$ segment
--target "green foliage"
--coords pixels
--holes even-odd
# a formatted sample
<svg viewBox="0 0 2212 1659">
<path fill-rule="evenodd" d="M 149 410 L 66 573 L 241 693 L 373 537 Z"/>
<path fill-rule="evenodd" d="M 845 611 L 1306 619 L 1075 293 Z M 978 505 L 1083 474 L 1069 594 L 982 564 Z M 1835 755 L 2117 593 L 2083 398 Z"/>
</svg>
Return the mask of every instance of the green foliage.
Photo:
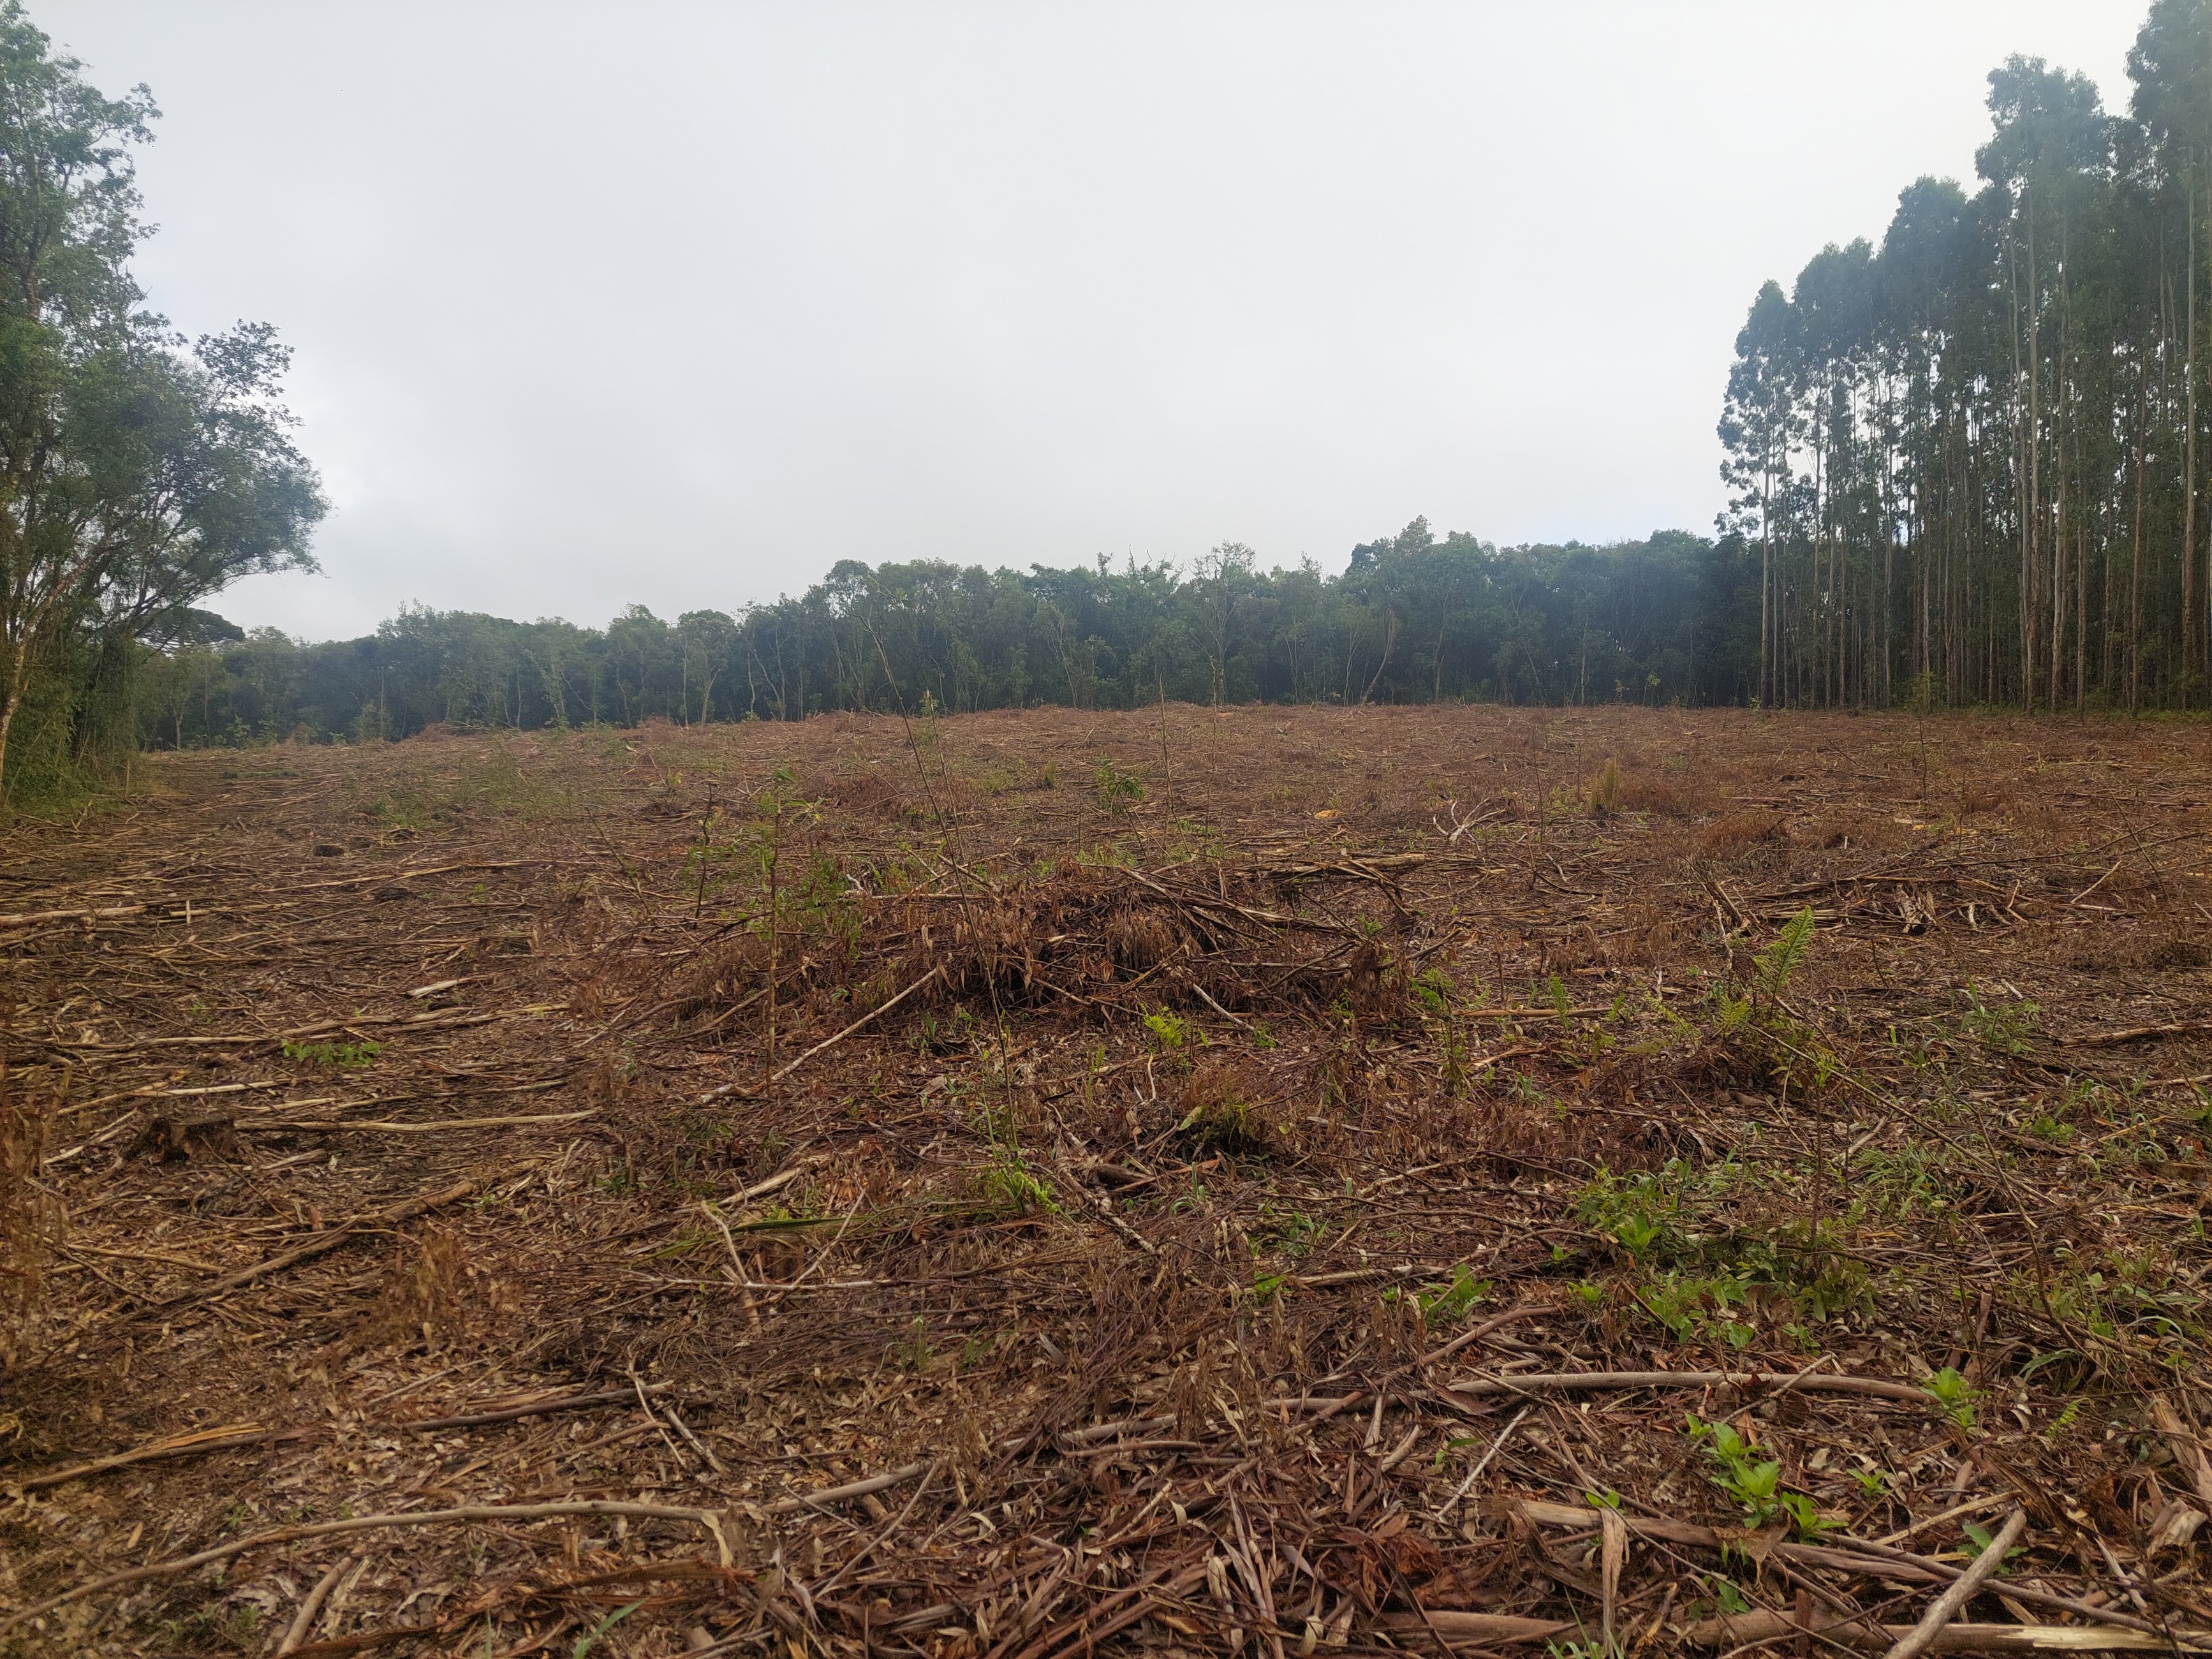
<svg viewBox="0 0 2212 1659">
<path fill-rule="evenodd" d="M 1433 1018 L 1443 1018 L 1450 1013 L 1457 992 L 1457 986 L 1450 975 L 1441 969 L 1431 968 L 1414 978 L 1410 988 L 1425 1014 Z"/>
<path fill-rule="evenodd" d="M 1962 989 L 1968 1006 L 1960 1023 L 1966 1034 L 1994 1053 L 2014 1056 L 2027 1054 L 2041 1012 L 2038 1005 L 2022 999 L 2008 1003 L 1986 1003 L 1971 981 Z"/>
<path fill-rule="evenodd" d="M 1758 953 L 1756 966 L 1759 987 L 1771 996 L 1780 996 L 1806 960 L 1814 929 L 1814 914 L 1808 905 L 1785 922 L 1774 939 Z"/>
<path fill-rule="evenodd" d="M 142 656 L 238 632 L 198 609 L 200 601 L 247 574 L 313 568 L 308 536 L 325 509 L 314 472 L 290 439 L 291 419 L 277 401 L 289 356 L 266 325 L 245 323 L 185 350 L 168 324 L 144 305 L 128 260 L 144 234 L 132 160 L 158 114 L 144 87 L 112 100 L 87 82 L 77 60 L 58 55 L 17 5 L 0 9 L 0 489 L 11 528 L 0 540 L 0 791 L 15 801 L 64 792 L 118 747 Z"/>
<path fill-rule="evenodd" d="M 999 1149 L 990 1164 L 977 1176 L 977 1186 L 988 1204 L 999 1212 L 1011 1215 L 1056 1214 L 1060 1210 L 1053 1186 L 1029 1170 L 1018 1149 L 1006 1145 Z"/>
<path fill-rule="evenodd" d="M 1698 1217 L 1723 1196 L 1736 1172 L 1733 1164 L 1702 1171 L 1680 1159 L 1670 1159 L 1660 1170 L 1620 1175 L 1601 1166 L 1576 1199 L 1576 1215 L 1588 1228 L 1612 1239 L 1638 1261 L 1668 1261 L 1686 1259 L 1701 1242 L 1689 1229 Z"/>
<path fill-rule="evenodd" d="M 1196 1029 L 1189 1020 L 1164 1008 L 1145 1016 L 1143 1024 L 1162 1053 L 1179 1054 L 1194 1036 Z"/>
<path fill-rule="evenodd" d="M 1759 1301 L 1778 1322 L 1818 1325 L 1850 1311 L 1869 1311 L 1874 1305 L 1874 1284 L 1863 1266 L 1842 1249 L 1840 1223 L 1816 1224 L 1790 1215 L 1765 1217 L 1758 1200 L 1759 1186 L 1742 1166 L 1729 1162 L 1704 1168 L 1671 1159 L 1659 1170 L 1623 1175 L 1601 1168 L 1576 1198 L 1576 1216 L 1645 1273 L 1635 1291 L 1644 1310 L 1679 1340 L 1699 1336 L 1739 1348 L 1748 1346 L 1756 1327 L 1735 1311 Z M 1762 1217 L 1751 1225 L 1730 1225 L 1730 1207 Z"/>
<path fill-rule="evenodd" d="M 1606 547 L 1496 547 L 1463 533 L 1438 538 L 1420 520 L 1364 547 L 1344 577 L 1324 577 L 1309 566 L 1269 571 L 1238 557 L 1204 577 L 1164 564 L 1019 572 L 920 562 L 871 566 L 844 560 L 805 593 L 738 613 L 690 612 L 673 624 L 636 605 L 598 629 L 410 607 L 362 639 L 308 646 L 272 633 L 178 643 L 148 657 L 135 726 L 140 742 L 164 749 L 249 744 L 302 732 L 319 741 L 398 739 L 432 726 L 509 731 L 737 720 L 793 720 L 815 712 L 888 707 L 877 643 L 921 714 L 915 736 L 927 751 L 939 748 L 940 716 L 1047 702 L 1124 709 L 1170 701 L 1299 702 L 1493 700 L 1545 703 L 1610 699 L 1616 683 L 1645 702 L 1736 701 L 1743 676 L 1721 622 L 1745 578 L 1738 554 L 1684 532 Z M 1419 610 L 1445 624 L 1437 635 L 1382 644 L 1390 621 Z M 1060 780 L 1049 762 L 1030 778 L 1017 766 L 983 779 L 986 787 L 1052 787 Z M 1135 800 L 1116 781 L 1106 805 Z"/>
<path fill-rule="evenodd" d="M 645 1604 L 641 1600 L 611 1612 L 594 1624 L 590 1630 L 576 1639 L 573 1644 L 571 1659 L 585 1659 L 614 1626 Z"/>
<path fill-rule="evenodd" d="M 1110 760 L 1099 763 L 1094 778 L 1094 793 L 1100 805 L 1111 813 L 1124 813 L 1136 802 L 1143 799 L 1146 793 L 1142 781 L 1137 775 L 1124 770 Z"/>
<path fill-rule="evenodd" d="M 1816 1504 L 1807 1496 L 1782 1489 L 1780 1463 L 1774 1460 L 1758 1460 L 1753 1448 L 1736 1430 L 1723 1421 L 1708 1423 L 1690 1413 L 1686 1425 L 1692 1439 L 1703 1444 L 1717 1470 L 1710 1479 L 1741 1505 L 1745 1525 L 1755 1530 L 1765 1527 L 1778 1516 L 1786 1519 L 1801 1538 L 1817 1539 L 1825 1527 Z"/>
<path fill-rule="evenodd" d="M 1672 1272 L 1638 1287 L 1638 1297 L 1645 1309 L 1680 1340 L 1700 1334 L 1738 1350 L 1747 1346 L 1756 1334 L 1756 1327 L 1733 1318 L 1729 1310 L 1747 1304 L 1752 1287 L 1747 1278 L 1731 1274 L 1686 1275 Z"/>
<path fill-rule="evenodd" d="M 1994 1546 L 1995 1537 L 1982 1525 L 1971 1520 L 1962 1523 L 1961 1530 L 1969 1546 L 1970 1559 L 1978 1559 Z M 2015 1545 L 2007 1549 L 2002 1561 L 2008 1562 L 2026 1552 L 2026 1545 Z M 1997 1576 L 2002 1577 L 2004 1570 L 2002 1562 L 1996 1570 Z"/>
<path fill-rule="evenodd" d="M 380 1050 L 380 1044 L 368 1040 L 338 1042 L 329 1041 L 303 1042 L 286 1040 L 282 1046 L 284 1058 L 295 1063 L 331 1069 L 363 1069 L 374 1064 Z"/>
<path fill-rule="evenodd" d="M 1263 1205 L 1253 1237 L 1255 1244 L 1276 1249 L 1294 1261 L 1304 1257 L 1317 1246 L 1328 1231 L 1327 1220 L 1295 1211 L 1284 1211 L 1272 1205 Z"/>
<path fill-rule="evenodd" d="M 1491 1288 L 1491 1280 L 1477 1280 L 1465 1264 L 1458 1264 L 1449 1282 L 1425 1284 L 1411 1293 L 1426 1323 L 1433 1325 L 1457 1323 L 1481 1301 Z M 1396 1300 L 1407 1293 L 1392 1291 L 1388 1298 Z"/>
<path fill-rule="evenodd" d="M 1973 1401 L 1977 1395 L 1962 1375 L 1953 1368 L 1947 1366 L 1931 1376 L 1926 1386 L 1929 1395 L 1952 1422 L 1961 1427 L 1971 1427 L 1974 1419 Z"/>
</svg>

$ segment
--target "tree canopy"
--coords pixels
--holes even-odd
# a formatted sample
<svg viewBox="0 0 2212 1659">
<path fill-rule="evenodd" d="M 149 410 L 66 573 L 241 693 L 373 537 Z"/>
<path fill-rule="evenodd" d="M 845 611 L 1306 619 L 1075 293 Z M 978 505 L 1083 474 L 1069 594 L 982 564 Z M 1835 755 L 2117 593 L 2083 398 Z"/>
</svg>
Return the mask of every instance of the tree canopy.
<svg viewBox="0 0 2212 1659">
<path fill-rule="evenodd" d="M 1756 296 L 1741 335 L 1720 426 L 1733 500 L 1722 524 L 1757 549 L 1759 630 L 1753 684 L 1768 702 L 1826 705 L 1890 702 L 1914 689 L 1935 702 L 2010 702 L 2028 709 L 2204 706 L 2208 690 L 2208 515 L 2199 509 L 2205 456 L 2202 290 L 2212 270 L 2202 242 L 2212 231 L 2212 7 L 2204 0 L 2155 0 L 2127 61 L 2133 91 L 2126 115 L 2107 114 L 2088 80 L 2034 58 L 2014 57 L 1988 76 L 1991 136 L 1978 154 L 1976 186 L 1924 177 L 1905 190 L 1879 248 L 1863 240 L 1820 250 L 1786 291 L 1771 282 Z"/>
<path fill-rule="evenodd" d="M 360 640 L 305 646 L 273 633 L 169 647 L 149 659 L 141 715 L 145 741 L 165 747 L 271 737 L 401 737 L 437 724 L 513 729 L 646 720 L 787 720 L 836 710 L 930 707 L 959 712 L 1049 703 L 1121 708 L 1155 702 L 1411 702 L 1482 697 L 1520 703 L 1742 701 L 1756 624 L 1755 591 L 1745 544 L 1674 532 L 1620 545 L 1498 547 L 1463 533 L 1438 538 L 1419 519 L 1398 534 L 1359 545 L 1343 575 L 1326 578 L 1312 563 L 1263 570 L 1249 548 L 1224 543 L 1183 573 L 1164 562 L 1006 571 L 932 562 L 870 565 L 845 560 L 802 594 L 738 612 L 691 611 L 672 623 L 634 606 L 601 629 L 410 608 Z"/>
<path fill-rule="evenodd" d="M 289 358 L 267 325 L 247 324 L 189 346 L 143 306 L 128 258 L 143 235 L 131 156 L 158 114 L 145 88 L 111 100 L 86 82 L 75 59 L 57 56 L 14 0 L 0 5 L 0 781 L 56 763 L 96 738 L 100 692 L 128 676 L 140 647 L 202 636 L 210 624 L 196 604 L 248 572 L 313 568 L 307 533 L 325 509 L 314 473 L 294 445 L 276 390 Z"/>
</svg>

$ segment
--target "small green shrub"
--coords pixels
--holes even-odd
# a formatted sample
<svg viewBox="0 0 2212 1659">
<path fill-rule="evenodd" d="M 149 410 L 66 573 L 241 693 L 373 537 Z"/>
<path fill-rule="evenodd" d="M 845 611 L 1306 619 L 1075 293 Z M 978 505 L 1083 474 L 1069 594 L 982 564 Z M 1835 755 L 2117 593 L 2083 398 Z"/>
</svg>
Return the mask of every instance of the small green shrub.
<svg viewBox="0 0 2212 1659">
<path fill-rule="evenodd" d="M 1491 1287 L 1491 1280 L 1476 1280 L 1465 1263 L 1455 1267 L 1450 1282 L 1425 1284 L 1412 1293 L 1426 1324 L 1449 1324 L 1458 1322 L 1482 1300 Z M 1403 1292 L 1392 1292 L 1392 1299 L 1397 1299 Z"/>
<path fill-rule="evenodd" d="M 2026 1054 L 2039 1019 L 2039 1006 L 2022 999 L 2008 1004 L 1985 1004 L 1975 986 L 1970 982 L 1963 989 L 1969 1007 L 1960 1019 L 1965 1032 L 1993 1053 L 2012 1055 Z"/>
<path fill-rule="evenodd" d="M 1780 1462 L 1775 1460 L 1754 1461 L 1753 1448 L 1727 1423 L 1707 1423 L 1691 1413 L 1686 1421 L 1692 1439 L 1702 1443 L 1718 1469 L 1710 1479 L 1742 1506 L 1746 1526 L 1756 1530 L 1783 1516 L 1802 1538 L 1818 1538 L 1825 1525 L 1811 1498 L 1782 1490 Z"/>
<path fill-rule="evenodd" d="M 1100 805 L 1111 813 L 1125 813 L 1136 802 L 1144 799 L 1146 792 L 1141 779 L 1133 773 L 1125 772 L 1111 761 L 1103 761 L 1097 766 L 1094 781 L 1094 792 Z"/>
<path fill-rule="evenodd" d="M 1193 1036 L 1194 1028 L 1189 1020 L 1170 1011 L 1164 1009 L 1145 1016 L 1144 1025 L 1163 1054 L 1180 1054 Z"/>
<path fill-rule="evenodd" d="M 1974 1419 L 1973 1401 L 1977 1393 L 1954 1368 L 1948 1366 L 1930 1376 L 1927 1386 L 1928 1393 L 1950 1421 L 1960 1427 L 1972 1427 Z"/>
<path fill-rule="evenodd" d="M 1057 1214 L 1060 1209 L 1053 1186 L 1030 1170 L 1018 1149 L 1002 1146 L 990 1164 L 977 1176 L 977 1188 L 992 1208 L 1007 1215 Z"/>
</svg>

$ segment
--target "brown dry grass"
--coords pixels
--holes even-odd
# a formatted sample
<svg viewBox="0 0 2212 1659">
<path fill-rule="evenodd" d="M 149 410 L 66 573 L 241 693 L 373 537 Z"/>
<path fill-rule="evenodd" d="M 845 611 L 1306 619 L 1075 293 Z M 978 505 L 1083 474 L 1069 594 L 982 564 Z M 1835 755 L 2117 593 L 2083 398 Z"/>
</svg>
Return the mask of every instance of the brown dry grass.
<svg viewBox="0 0 2212 1659">
<path fill-rule="evenodd" d="M 24 1653 L 267 1652 L 326 1569 L 359 1553 L 312 1633 L 321 1651 L 567 1653 L 611 1610 L 640 1603 L 592 1651 L 665 1655 L 697 1628 L 738 1650 L 1058 1659 L 1092 1645 L 1192 1651 L 1423 1643 L 1422 1608 L 1600 1621 L 1595 1540 L 1531 1528 L 1513 1503 L 1614 1489 L 1634 1515 L 1726 1526 L 1745 1519 L 1682 1414 L 1729 1417 L 1843 1537 L 1872 1538 L 1971 1500 L 2029 1507 L 2034 1554 L 2014 1577 L 2129 1606 L 2094 1534 L 2165 1620 L 2208 1630 L 2189 1443 L 2153 1420 L 2153 1396 L 2202 1421 L 2203 1309 L 2211 774 L 2203 727 L 1956 720 L 1911 721 L 1650 711 L 1171 709 L 1164 769 L 1158 716 L 1038 711 L 920 726 L 921 771 L 896 720 L 164 757 L 148 795 L 78 829 L 21 827 L 6 845 L 0 918 L 0 945 L 20 1006 L 7 1026 L 11 1100 L 72 1103 L 13 1194 L 69 1206 L 31 1351 L 12 1364 L 0 1475 L 24 1481 L 135 1448 L 172 1453 L 28 1491 L 0 1521 L 0 1605 L 32 1606 L 112 1571 L 303 1519 L 491 1503 L 634 1499 L 720 1511 L 732 1562 L 670 1520 L 448 1524 L 285 1543 L 74 1600 L 0 1636 Z M 1879 1574 L 1638 1544 L 1615 1611 L 1662 1648 L 1724 1571 L 1755 1604 L 1884 1602 Z M 1978 1392 L 1970 1424 L 1923 1402 L 1712 1388 L 1501 1400 L 1482 1379 L 1565 1370 L 1804 1370 L 1914 1384 L 1949 1364 Z M 760 795 L 788 767 L 777 939 L 768 940 Z M 927 1477 L 814 1511 L 777 1501 L 918 1462 Z M 1809 906 L 1820 930 L 1786 984 L 1767 978 L 1779 927 Z M 574 1395 L 575 1407 L 445 1429 L 406 1426 Z M 244 1423 L 289 1437 L 209 1448 L 178 1437 Z M 1445 1503 L 1524 1403 L 1532 1408 L 1455 1509 Z M 784 1079 L 764 1089 L 770 963 Z M 1930 1553 L 1958 1542 L 1957 1517 L 1907 1540 Z M 1102 765 L 1142 783 L 1142 798 L 1091 787 Z M 144 1129 L 227 1122 L 157 1148 Z"/>
</svg>

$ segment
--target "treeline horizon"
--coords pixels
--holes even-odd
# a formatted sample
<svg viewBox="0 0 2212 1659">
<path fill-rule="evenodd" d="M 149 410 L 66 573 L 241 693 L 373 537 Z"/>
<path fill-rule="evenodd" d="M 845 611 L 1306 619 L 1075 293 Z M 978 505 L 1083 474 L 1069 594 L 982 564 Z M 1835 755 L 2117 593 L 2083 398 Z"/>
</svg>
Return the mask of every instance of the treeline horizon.
<svg viewBox="0 0 2212 1659">
<path fill-rule="evenodd" d="M 634 605 L 602 629 L 410 606 L 360 639 L 306 644 L 269 628 L 248 635 L 201 612 L 194 639 L 141 655 L 131 694 L 143 747 L 174 748 L 298 737 L 312 740 L 401 738 L 431 726 L 526 730 L 644 721 L 785 720 L 846 710 L 974 712 L 1049 704 L 1110 709 L 1168 701 L 1204 703 L 1290 702 L 1739 703 L 1749 698 L 1756 637 L 1756 563 L 1744 542 L 1674 531 L 1619 544 L 1498 547 L 1462 532 L 1439 538 L 1419 518 L 1397 535 L 1355 547 L 1345 572 L 1325 576 L 1313 562 L 1264 569 L 1249 547 L 1224 543 L 1183 570 L 1164 561 L 1021 571 L 930 561 L 872 566 L 846 560 L 803 593 L 737 611 L 691 611 L 670 622 Z"/>
<path fill-rule="evenodd" d="M 0 235 L 0 321 L 40 368 L 1 381 L 0 793 L 12 799 L 83 787 L 130 747 L 404 736 L 437 723 L 530 730 L 600 721 L 774 720 L 928 701 L 945 710 L 1187 702 L 1753 704 L 1777 708 L 2196 710 L 2212 706 L 2212 0 L 2154 0 L 2127 59 L 2127 110 L 2108 113 L 2087 78 L 2020 56 L 1992 72 L 1973 187 L 1928 176 L 1907 186 L 1882 237 L 1822 248 L 1789 285 L 1765 283 L 1738 335 L 1718 423 L 1727 502 L 1710 536 L 1674 530 L 1620 544 L 1500 546 L 1425 523 L 1357 548 L 1346 571 L 1261 568 L 1249 548 L 1225 543 L 1194 562 L 1006 570 L 933 562 L 841 562 L 796 599 L 664 620 L 636 606 L 599 629 L 410 607 L 361 639 L 313 644 L 234 629 L 202 606 L 242 574 L 314 568 L 309 539 L 325 503 L 277 395 L 287 355 L 260 324 L 179 350 L 126 268 L 142 228 L 130 159 L 155 112 L 144 96 L 102 100 L 13 1 L 1 1 L 0 221 L 45 227 L 27 240 Z"/>
</svg>

